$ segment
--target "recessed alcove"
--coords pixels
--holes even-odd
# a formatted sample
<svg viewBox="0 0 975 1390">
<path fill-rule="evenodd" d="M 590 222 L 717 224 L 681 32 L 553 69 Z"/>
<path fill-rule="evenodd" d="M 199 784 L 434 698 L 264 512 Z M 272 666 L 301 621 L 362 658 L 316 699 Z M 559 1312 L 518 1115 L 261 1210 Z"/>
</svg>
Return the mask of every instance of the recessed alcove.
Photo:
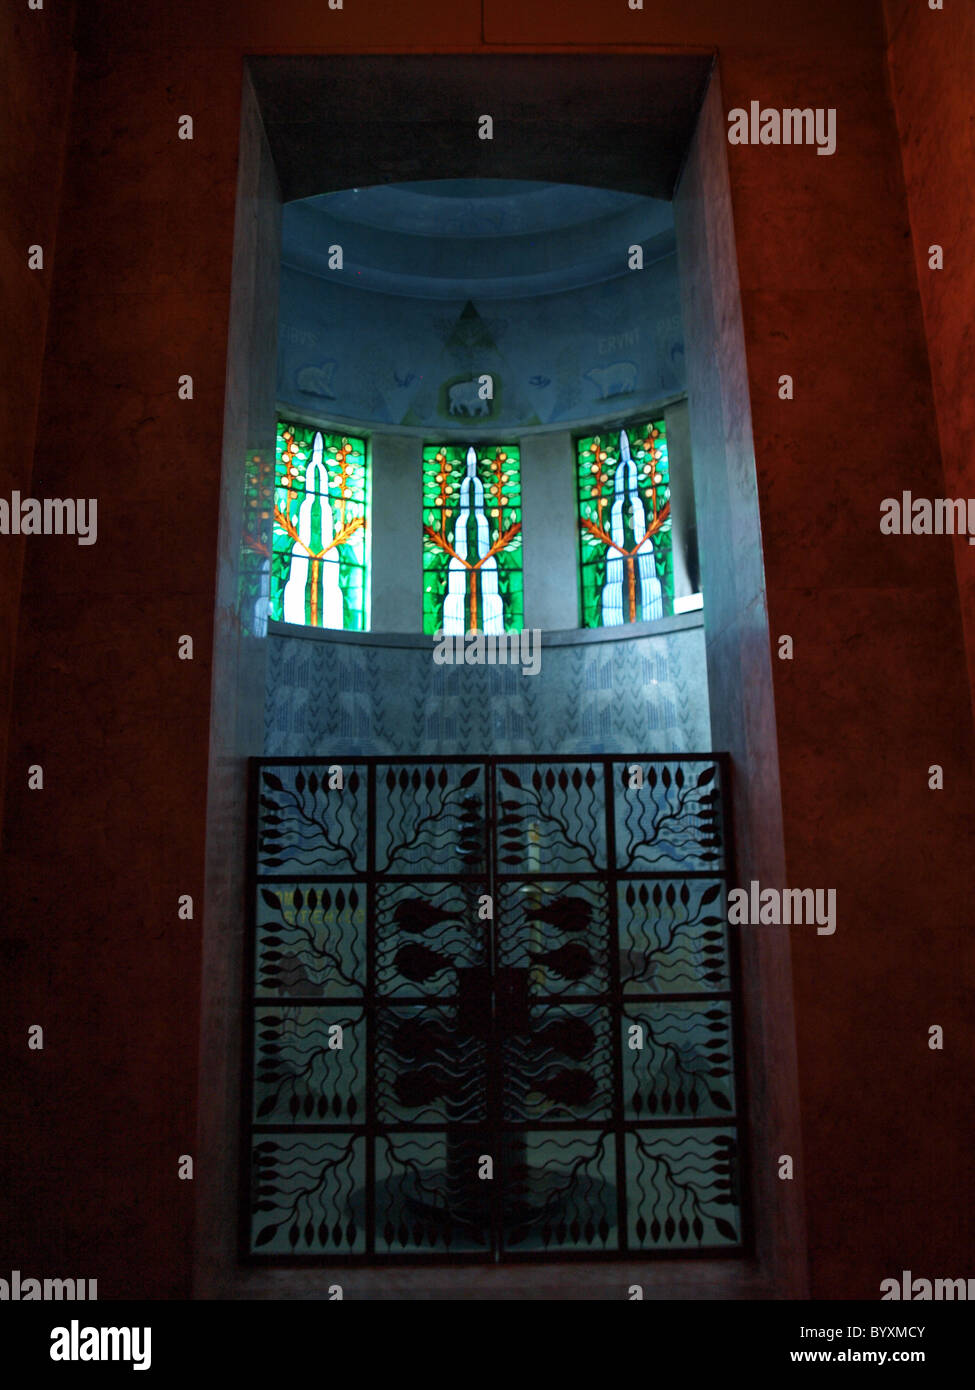
<svg viewBox="0 0 975 1390">
<path fill-rule="evenodd" d="M 366 630 L 331 651 L 336 629 L 269 623 L 264 753 L 312 756 L 326 745 L 337 754 L 462 752 L 465 736 L 486 752 L 615 751 L 644 747 L 679 753 L 710 746 L 702 615 L 587 629 L 580 625 L 578 518 L 575 497 L 575 438 L 643 418 L 663 421 L 670 455 L 673 595 L 681 607 L 700 608 L 680 297 L 672 203 L 630 192 L 516 179 L 442 179 L 356 188 L 296 200 L 283 206 L 278 330 L 277 407 L 279 417 L 366 441 L 371 487 L 368 533 L 370 590 Z M 514 670 L 441 672 L 430 661 L 430 641 L 396 642 L 391 637 L 421 631 L 423 581 L 420 519 L 423 446 L 434 442 L 465 446 L 484 440 L 516 445 L 520 452 L 524 625 L 543 634 L 544 660 L 528 697 Z M 473 409 L 450 403 L 451 383 L 489 370 L 495 396 Z M 639 273 L 628 268 L 628 251 L 636 245 L 643 260 Z M 599 639 L 587 658 L 577 654 Z"/>
<path fill-rule="evenodd" d="M 374 440 L 374 531 L 388 536 L 388 569 L 376 561 L 370 633 L 310 633 L 276 622 L 259 631 L 244 611 L 234 661 L 235 719 L 216 762 L 223 775 L 211 788 L 201 1116 L 197 1288 L 205 1296 L 326 1298 L 326 1270 L 241 1266 L 235 1241 L 239 1154 L 233 1141 L 241 1084 L 246 759 L 259 753 L 391 752 L 372 703 L 377 692 L 395 690 L 411 752 L 452 752 L 448 689 L 439 686 L 411 610 L 420 560 L 414 462 L 421 441 L 483 437 L 480 418 L 462 426 L 442 416 L 443 392 L 424 385 L 430 346 L 417 340 L 404 360 L 384 360 L 382 342 L 410 341 L 411 308 L 439 300 L 454 324 L 474 297 L 458 242 L 484 240 L 483 273 L 505 304 L 563 300 L 615 282 L 594 225 L 643 217 L 641 241 L 655 249 L 639 291 L 664 306 L 651 351 L 641 345 L 639 390 L 601 391 L 599 363 L 573 361 L 565 374 L 593 389 L 556 409 L 538 370 L 520 363 L 491 432 L 514 430 L 538 466 L 526 478 L 526 514 L 534 507 L 540 548 L 532 561 L 525 518 L 525 622 L 543 629 L 543 666 L 554 683 L 546 698 L 578 713 L 589 680 L 596 686 L 589 722 L 575 731 L 525 719 L 487 679 L 484 692 L 504 710 L 505 728 L 478 730 L 479 752 L 538 750 L 606 752 L 688 750 L 696 743 L 731 754 L 734 828 L 740 878 L 782 881 L 781 817 L 762 558 L 734 242 L 719 96 L 710 55 L 254 60 L 245 79 L 224 466 L 225 512 L 221 536 L 222 589 L 239 606 L 241 460 L 274 456 L 274 421 L 290 408 L 310 424 L 366 433 Z M 746 1257 L 526 1267 L 349 1271 L 340 1278 L 350 1297 L 426 1296 L 612 1297 L 636 1281 L 653 1297 L 796 1296 L 804 1282 L 801 1192 L 776 1183 L 770 1154 L 799 1147 L 788 942 L 757 937 L 744 944 L 741 963 L 751 1245 Z M 681 538 L 683 596 L 702 589 L 704 610 L 612 631 L 578 626 L 572 489 L 557 480 L 571 471 L 572 435 L 660 411 L 687 466 Z M 364 229 L 363 287 L 341 289 L 350 336 L 356 333 L 361 300 L 398 302 L 398 332 L 362 329 L 363 361 L 344 384 L 342 357 L 316 340 L 308 284 L 320 278 L 329 218 Z M 505 201 L 522 210 L 520 274 L 512 277 L 495 251 L 490 219 Z M 456 233 L 433 259 L 424 248 L 443 179 L 469 183 L 455 189 Z M 326 671 L 347 683 L 329 720 L 298 728 L 296 716 Z M 490 109 L 507 137 L 489 149 L 473 135 L 474 119 Z M 668 682 L 684 688 L 686 709 L 653 727 L 674 694 L 648 689 Z M 607 366 L 632 359 L 615 351 L 613 314 L 606 313 Z M 471 180 L 504 184 L 478 210 Z M 650 199 L 664 203 L 656 223 L 646 221 Z M 283 258 L 279 334 L 277 272 Z"/>
</svg>

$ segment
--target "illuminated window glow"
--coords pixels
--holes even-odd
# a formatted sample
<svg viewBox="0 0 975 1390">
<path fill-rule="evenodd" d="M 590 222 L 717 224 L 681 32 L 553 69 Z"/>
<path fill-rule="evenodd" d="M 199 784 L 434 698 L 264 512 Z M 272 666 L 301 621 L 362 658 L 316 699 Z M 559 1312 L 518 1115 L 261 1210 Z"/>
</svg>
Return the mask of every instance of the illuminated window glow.
<svg viewBox="0 0 975 1390">
<path fill-rule="evenodd" d="M 442 631 L 455 634 L 474 631 L 495 634 L 521 630 L 524 616 L 522 577 L 520 456 L 517 444 L 493 444 L 466 448 L 452 445 L 430 446 L 423 449 L 423 513 L 424 633 Z"/>
<path fill-rule="evenodd" d="M 328 433 L 308 426 L 280 422 L 277 433 L 271 585 L 271 615 L 275 620 L 310 626 L 362 631 L 368 627 L 367 468 L 365 440 Z"/>
<path fill-rule="evenodd" d="M 673 613 L 673 579 L 668 450 L 663 420 L 577 439 L 577 492 L 579 512 L 582 626 L 589 628 L 658 619 Z"/>
</svg>

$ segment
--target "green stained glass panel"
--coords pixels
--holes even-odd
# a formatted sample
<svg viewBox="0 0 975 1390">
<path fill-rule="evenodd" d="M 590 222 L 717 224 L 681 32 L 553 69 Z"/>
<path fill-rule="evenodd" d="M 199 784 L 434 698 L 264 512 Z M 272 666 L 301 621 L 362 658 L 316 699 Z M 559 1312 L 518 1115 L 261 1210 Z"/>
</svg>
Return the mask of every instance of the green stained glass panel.
<svg viewBox="0 0 975 1390">
<path fill-rule="evenodd" d="M 428 446 L 423 449 L 423 511 L 424 633 L 481 631 L 491 633 L 520 631 L 524 623 L 521 512 L 520 450 L 517 445 L 505 443 L 466 447 L 453 445 Z"/>
<path fill-rule="evenodd" d="M 659 419 L 580 438 L 576 441 L 577 490 L 579 521 L 582 627 L 598 627 L 654 619 L 673 614 L 673 573 L 668 451 L 664 421 Z"/>
<path fill-rule="evenodd" d="M 271 618 L 310 626 L 365 631 L 368 624 L 369 581 L 367 531 L 368 497 L 368 471 L 365 441 L 294 423 L 278 422 L 275 466 L 270 594 Z"/>
<path fill-rule="evenodd" d="M 266 636 L 269 603 L 272 537 L 272 502 L 274 467 L 270 452 L 252 454 L 248 457 L 244 472 L 244 517 L 241 538 L 238 603 L 242 630 L 249 635 Z"/>
</svg>

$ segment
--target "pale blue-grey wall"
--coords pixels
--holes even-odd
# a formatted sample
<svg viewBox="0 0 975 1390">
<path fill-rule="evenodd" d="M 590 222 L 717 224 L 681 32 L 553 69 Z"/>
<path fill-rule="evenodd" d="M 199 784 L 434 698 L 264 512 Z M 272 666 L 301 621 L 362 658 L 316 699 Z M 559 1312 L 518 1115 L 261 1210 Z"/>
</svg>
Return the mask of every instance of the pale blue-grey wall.
<svg viewBox="0 0 975 1390">
<path fill-rule="evenodd" d="M 522 753 L 681 752 L 709 750 L 710 734 L 702 619 L 700 612 L 638 627 L 632 636 L 581 633 L 549 638 L 543 646 L 540 674 L 524 676 L 518 666 L 438 666 L 432 661 L 432 639 L 385 639 L 285 635 L 278 628 L 268 636 L 268 690 L 264 752 L 275 757 L 369 754 L 435 755 L 471 752 L 490 754 Z"/>
<path fill-rule="evenodd" d="M 448 391 L 452 385 L 486 374 L 492 376 L 494 397 L 472 421 L 480 428 L 576 422 L 613 409 L 624 411 L 643 398 L 676 394 L 684 390 L 684 357 L 675 256 L 670 256 L 644 270 L 574 291 L 530 299 L 471 301 L 476 319 L 462 301 L 425 300 L 363 291 L 284 267 L 281 280 L 278 399 L 296 408 L 345 418 L 435 428 L 463 426 L 468 417 L 459 406 L 451 413 Z"/>
</svg>

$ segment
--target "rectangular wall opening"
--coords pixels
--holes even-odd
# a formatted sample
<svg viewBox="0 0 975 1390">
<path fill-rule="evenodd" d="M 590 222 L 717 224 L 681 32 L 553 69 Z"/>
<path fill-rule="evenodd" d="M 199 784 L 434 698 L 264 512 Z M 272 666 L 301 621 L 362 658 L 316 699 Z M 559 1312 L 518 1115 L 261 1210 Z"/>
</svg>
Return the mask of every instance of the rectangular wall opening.
<svg viewBox="0 0 975 1390">
<path fill-rule="evenodd" d="M 728 752 L 739 879 L 782 882 L 782 840 L 769 648 L 747 385 L 718 81 L 708 55 L 251 59 L 245 78 L 224 454 L 225 513 L 221 526 L 222 605 L 242 621 L 217 639 L 214 684 L 214 738 L 211 752 L 197 1244 L 197 1293 L 217 1297 L 327 1297 L 328 1271 L 291 1265 L 269 1269 L 244 1265 L 237 1245 L 238 1123 L 246 1079 L 247 759 L 264 754 L 269 634 L 259 615 L 266 577 L 246 514 L 246 479 L 269 479 L 281 411 L 277 319 L 282 203 L 339 190 L 448 178 L 551 181 L 672 199 L 680 273 L 686 388 L 668 404 L 667 434 L 694 464 L 682 515 L 695 536 L 704 607 L 700 680 L 707 685 L 708 747 Z M 565 1295 L 616 1297 L 633 1281 L 657 1297 L 800 1296 L 805 1276 L 799 1184 L 777 1184 L 771 1155 L 799 1147 L 788 942 L 758 938 L 742 943 L 742 1024 L 753 1240 L 745 1258 L 723 1260 L 713 1248 L 695 1259 L 531 1267 L 401 1270 L 361 1267 L 341 1280 L 351 1296 L 394 1297 L 421 1284 L 433 1296 L 546 1297 L 555 1286 Z M 408 573 L 380 575 L 373 576 L 373 603 L 402 647 L 421 657 L 402 598 Z M 410 434 L 391 431 L 381 451 L 392 476 L 429 433 L 421 421 Z M 551 631 L 552 654 L 569 640 L 547 614 L 568 614 L 563 584 L 543 592 L 534 619 Z M 305 418 L 346 429 L 327 402 L 333 378 L 311 377 Z M 532 445 L 537 479 L 558 447 L 541 431 Z M 410 541 L 409 517 L 400 559 L 420 583 L 421 550 Z M 477 139 L 476 115 L 496 112 L 495 141 Z M 624 402 L 605 409 L 606 428 L 627 418 Z M 355 729 L 345 746 L 314 751 L 356 756 Z M 690 613 L 669 619 L 676 628 L 703 620 Z M 548 495 L 540 489 L 533 504 L 543 511 Z M 483 421 L 467 410 L 475 434 Z"/>
</svg>

